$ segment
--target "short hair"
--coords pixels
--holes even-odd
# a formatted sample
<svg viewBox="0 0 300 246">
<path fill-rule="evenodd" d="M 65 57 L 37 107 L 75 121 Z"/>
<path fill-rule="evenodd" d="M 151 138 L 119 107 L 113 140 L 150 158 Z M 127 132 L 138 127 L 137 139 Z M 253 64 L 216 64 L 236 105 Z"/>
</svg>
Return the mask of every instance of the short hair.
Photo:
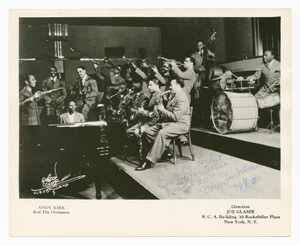
<svg viewBox="0 0 300 246">
<path fill-rule="evenodd" d="M 49 68 L 49 72 L 53 67 L 57 72 L 57 70 L 56 66 L 52 66 Z"/>
<path fill-rule="evenodd" d="M 184 85 L 184 80 L 182 78 L 176 77 L 176 80 L 175 78 L 177 85 L 178 83 L 181 87 L 182 88 L 183 88 L 185 84 Z"/>
<path fill-rule="evenodd" d="M 194 57 L 188 56 L 185 58 L 190 58 L 190 60 L 193 64 L 194 66 L 196 62 Z"/>
<path fill-rule="evenodd" d="M 274 49 L 270 48 L 271 49 L 266 49 L 265 52 L 268 51 L 274 56 L 275 56 L 274 51 Z"/>
<path fill-rule="evenodd" d="M 77 67 L 76 70 L 80 68 L 83 70 L 87 70 L 86 69 L 83 65 L 81 65 Z"/>
<path fill-rule="evenodd" d="M 203 39 L 198 39 L 196 43 L 196 45 L 200 42 L 202 42 L 205 46 L 205 43 Z"/>
<path fill-rule="evenodd" d="M 31 74 L 25 74 L 27 75 L 23 75 L 21 79 L 22 81 L 22 85 L 24 86 L 28 85 L 26 83 L 26 81 L 30 82 L 29 81 L 30 76 L 34 76 Z"/>
</svg>

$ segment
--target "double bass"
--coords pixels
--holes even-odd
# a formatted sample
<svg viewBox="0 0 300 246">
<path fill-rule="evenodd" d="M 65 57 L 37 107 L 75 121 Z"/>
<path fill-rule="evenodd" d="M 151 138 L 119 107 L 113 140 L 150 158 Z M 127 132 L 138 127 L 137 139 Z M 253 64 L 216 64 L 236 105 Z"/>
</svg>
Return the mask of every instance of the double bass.
<svg viewBox="0 0 300 246">
<path fill-rule="evenodd" d="M 209 88 L 210 86 L 209 84 L 213 77 L 219 76 L 223 73 L 221 68 L 213 63 L 211 57 L 209 60 L 208 50 L 210 49 L 210 45 L 213 40 L 215 40 L 215 37 L 217 33 L 216 27 L 212 27 L 212 32 L 208 41 L 204 48 L 203 57 L 201 65 L 204 69 L 200 72 L 198 81 L 196 81 L 197 84 L 196 89 L 197 87 L 196 96 L 194 97 L 198 98 L 202 89 L 204 82 Z"/>
</svg>

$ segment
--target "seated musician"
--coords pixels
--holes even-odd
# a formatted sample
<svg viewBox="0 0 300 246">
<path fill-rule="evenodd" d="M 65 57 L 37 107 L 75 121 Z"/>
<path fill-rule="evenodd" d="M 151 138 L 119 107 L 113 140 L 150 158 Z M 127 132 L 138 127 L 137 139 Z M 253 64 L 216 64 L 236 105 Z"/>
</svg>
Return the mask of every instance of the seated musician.
<svg viewBox="0 0 300 246">
<path fill-rule="evenodd" d="M 186 57 L 186 58 L 183 65 L 186 70 L 183 72 L 181 71 L 174 60 L 171 61 L 170 64 L 172 67 L 172 69 L 176 75 L 184 81 L 184 86 L 183 90 L 186 94 L 188 98 L 189 103 L 191 103 L 191 91 L 196 81 L 196 75 L 194 71 L 194 69 L 195 59 L 191 57 Z"/>
<path fill-rule="evenodd" d="M 46 113 L 48 124 L 53 124 L 58 123 L 59 117 L 60 115 L 63 111 L 65 104 L 64 100 L 66 99 L 67 95 L 65 81 L 62 80 L 57 77 L 57 69 L 55 66 L 51 66 L 49 70 L 50 76 L 42 82 L 42 91 L 46 91 L 54 89 L 61 88 L 61 89 L 45 95 L 44 100 L 45 98 Z"/>
<path fill-rule="evenodd" d="M 141 117 L 140 122 L 136 124 L 127 130 L 127 137 L 131 137 L 135 134 L 137 136 L 139 135 L 139 131 L 138 127 L 140 123 L 141 125 L 141 134 L 142 134 L 152 125 L 154 121 L 152 116 L 151 115 L 154 111 L 158 112 L 157 111 L 158 102 L 162 100 L 161 97 L 161 92 L 159 88 L 159 83 L 158 79 L 151 79 L 153 80 L 149 80 L 148 87 L 150 91 L 151 95 L 149 103 L 144 105 L 145 106 L 139 107 L 135 112 Z"/>
<path fill-rule="evenodd" d="M 64 113 L 60 115 L 60 124 L 72 123 L 85 122 L 83 114 L 76 112 L 76 105 L 74 101 L 70 101 L 68 105 L 67 112 Z"/>
<path fill-rule="evenodd" d="M 252 75 L 247 77 L 246 80 L 249 80 L 248 84 L 252 85 L 256 82 L 254 81 L 257 80 L 261 77 L 261 74 L 264 74 L 265 78 L 265 82 L 264 84 L 258 92 L 254 95 L 256 98 L 265 96 L 266 95 L 278 91 L 277 87 L 280 85 L 280 62 L 274 59 L 274 51 L 271 49 L 269 49 L 264 52 L 263 61 L 258 67 L 256 72 Z M 242 77 L 240 77 L 236 80 L 240 80 L 238 81 L 245 79 Z"/>
<path fill-rule="evenodd" d="M 89 76 L 88 76 L 86 72 L 86 68 L 83 66 L 78 66 L 77 68 L 77 72 L 79 76 L 75 81 L 70 87 L 71 94 L 71 98 L 76 102 L 78 112 L 82 113 L 84 115 L 85 121 L 88 121 L 95 120 L 95 115 L 93 110 L 95 109 L 96 103 L 96 98 L 98 94 L 98 89 L 97 82 Z"/>
<path fill-rule="evenodd" d="M 171 81 L 171 85 L 170 87 L 171 91 L 174 95 L 172 99 L 168 101 L 166 108 L 161 104 L 157 106 L 157 110 L 160 111 L 161 118 L 155 125 L 148 128 L 144 134 L 145 139 L 144 144 L 149 146 L 153 143 L 151 148 L 146 157 L 145 161 L 143 165 L 134 170 L 139 171 L 145 170 L 156 164 L 163 154 L 168 147 L 172 138 L 184 133 L 188 132 L 190 124 L 190 111 L 188 99 L 184 91 L 183 92 L 184 82 L 182 79 L 179 78 Z"/>
<path fill-rule="evenodd" d="M 43 93 L 39 91 L 38 91 L 33 94 L 33 90 L 36 86 L 37 81 L 33 75 L 25 75 L 23 78 L 24 88 L 20 91 L 19 95 L 20 123 L 22 125 L 39 125 L 41 124 L 38 110 L 37 101 L 41 99 L 43 95 Z"/>
</svg>

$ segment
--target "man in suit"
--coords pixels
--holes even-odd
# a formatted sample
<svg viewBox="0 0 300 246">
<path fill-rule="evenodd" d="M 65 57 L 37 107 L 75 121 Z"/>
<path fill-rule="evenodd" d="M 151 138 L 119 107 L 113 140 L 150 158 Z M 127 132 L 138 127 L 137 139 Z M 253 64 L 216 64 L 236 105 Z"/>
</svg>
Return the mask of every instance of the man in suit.
<svg viewBox="0 0 300 246">
<path fill-rule="evenodd" d="M 95 114 L 93 110 L 95 109 L 96 103 L 96 98 L 98 94 L 98 91 L 97 82 L 89 76 L 88 76 L 86 72 L 86 68 L 83 66 L 78 66 L 77 68 L 77 72 L 79 76 L 79 78 L 75 80 L 75 81 L 70 87 L 71 95 L 76 103 L 78 111 L 79 112 L 83 114 L 84 116 L 85 121 L 90 121 L 95 120 Z"/>
<path fill-rule="evenodd" d="M 193 54 L 192 52 L 191 57 L 195 59 L 194 70 L 196 74 L 196 82 L 194 86 L 195 88 L 195 94 L 196 92 L 195 98 L 198 98 L 199 96 L 199 91 L 202 85 L 202 80 L 201 82 L 200 76 L 201 72 L 205 71 L 204 65 L 203 62 L 204 53 L 205 45 L 204 41 L 201 39 L 199 39 L 196 44 L 196 49 L 197 49 Z M 209 60 L 215 61 L 214 60 L 215 58 L 215 54 L 209 50 L 208 49 L 207 53 Z"/>
<path fill-rule="evenodd" d="M 264 62 L 260 64 L 257 68 L 257 71 L 252 75 L 247 77 L 248 83 L 252 86 L 255 82 L 255 80 L 258 80 L 261 76 L 263 73 L 265 78 L 265 82 L 264 84 L 258 92 L 254 95 L 256 99 L 257 98 L 262 97 L 268 94 L 276 92 L 278 90 L 276 86 L 280 85 L 280 62 L 274 59 L 274 51 L 271 49 L 269 49 L 264 52 L 263 60 Z M 238 80 L 243 80 L 243 77 L 239 77 Z"/>
<path fill-rule="evenodd" d="M 66 99 L 67 95 L 65 82 L 57 77 L 57 67 L 53 66 L 49 68 L 50 77 L 44 80 L 42 84 L 42 91 L 47 91 L 49 90 L 61 88 L 61 89 L 50 93 L 45 95 L 44 99 L 45 99 L 47 122 L 49 124 L 53 124 L 58 123 L 59 117 L 63 110 L 65 105 L 64 100 Z"/>
<path fill-rule="evenodd" d="M 60 122 L 61 124 L 72 123 L 85 122 L 83 115 L 84 114 L 79 113 L 75 111 L 76 109 L 76 105 L 74 101 L 70 101 L 67 110 L 67 112 L 60 115 Z"/>
<path fill-rule="evenodd" d="M 142 171 L 147 169 L 156 164 L 164 152 L 168 147 L 172 138 L 185 133 L 188 131 L 190 123 L 190 112 L 189 103 L 186 95 L 183 89 L 184 85 L 184 81 L 179 78 L 173 81 L 172 79 L 170 88 L 174 96 L 167 104 L 166 109 L 161 103 L 157 108 L 161 114 L 161 118 L 159 122 L 153 126 L 147 129 L 144 135 L 146 140 L 144 143 L 150 145 L 152 142 L 153 144 L 151 148 L 146 157 L 145 161 L 143 165 L 134 169 L 137 171 Z"/>
<path fill-rule="evenodd" d="M 19 96 L 20 121 L 21 126 L 22 125 L 39 125 L 41 124 L 38 110 L 37 101 L 40 100 L 43 94 L 42 92 L 38 91 L 33 94 L 33 90 L 36 86 L 36 82 L 37 82 L 34 76 L 32 75 L 27 75 L 23 77 L 25 85 L 25 87 L 20 91 Z"/>
<path fill-rule="evenodd" d="M 171 61 L 170 64 L 172 67 L 172 69 L 176 75 L 184 81 L 184 86 L 183 91 L 186 93 L 189 103 L 191 103 L 191 91 L 193 87 L 196 80 L 196 76 L 193 68 L 195 63 L 195 59 L 191 57 L 186 57 L 185 61 L 184 62 L 184 68 L 186 69 L 183 73 L 178 67 L 175 61 Z"/>
</svg>

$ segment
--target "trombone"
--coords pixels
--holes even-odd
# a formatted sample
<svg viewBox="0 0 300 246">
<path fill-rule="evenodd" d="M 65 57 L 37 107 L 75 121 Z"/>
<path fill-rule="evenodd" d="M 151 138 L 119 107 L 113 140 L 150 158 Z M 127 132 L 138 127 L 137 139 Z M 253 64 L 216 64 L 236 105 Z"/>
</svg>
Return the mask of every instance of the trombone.
<svg viewBox="0 0 300 246">
<path fill-rule="evenodd" d="M 175 61 L 176 65 L 179 66 L 183 66 L 184 64 L 178 61 L 170 59 L 163 57 L 160 55 L 156 58 L 159 59 L 160 59 L 164 61 L 165 62 L 169 63 L 173 61 Z"/>
<path fill-rule="evenodd" d="M 103 62 L 101 62 L 101 63 L 96 60 L 94 59 L 96 58 L 93 58 L 82 52 L 72 47 L 70 47 L 70 50 L 74 52 L 75 51 L 79 54 L 84 56 L 93 62 L 98 65 L 102 65 L 109 69 L 113 68 L 111 67 L 106 64 L 109 61 L 110 63 L 108 64 L 112 65 L 112 64 L 107 57 L 104 58 Z M 115 68 L 117 68 L 120 72 L 120 69 L 114 65 L 112 66 Z"/>
<path fill-rule="evenodd" d="M 110 61 L 108 57 L 104 57 L 103 62 L 104 64 L 108 64 L 112 66 L 114 68 L 121 72 L 121 70 L 117 67 L 119 66 L 117 66 Z"/>
</svg>

